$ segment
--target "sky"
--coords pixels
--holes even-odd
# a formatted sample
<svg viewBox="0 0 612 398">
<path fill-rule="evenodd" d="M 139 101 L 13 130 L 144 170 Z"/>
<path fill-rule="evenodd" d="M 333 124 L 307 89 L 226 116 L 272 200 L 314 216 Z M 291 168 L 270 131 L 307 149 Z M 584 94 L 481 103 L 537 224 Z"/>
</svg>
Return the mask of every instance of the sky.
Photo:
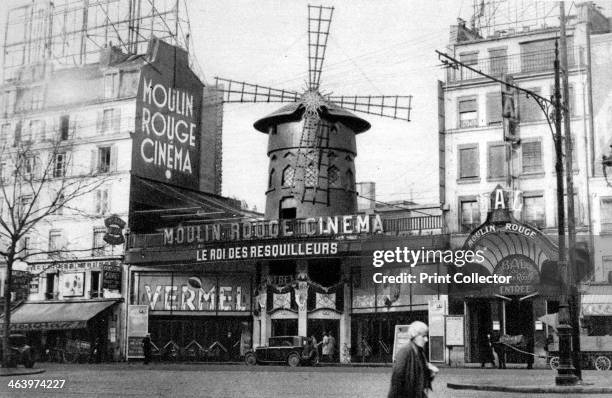
<svg viewBox="0 0 612 398">
<path fill-rule="evenodd" d="M 434 50 L 444 50 L 448 45 L 450 25 L 456 24 L 459 16 L 469 21 L 474 0 L 327 0 L 320 2 L 301 0 L 181 0 L 180 5 L 188 11 L 193 42 L 191 52 L 198 63 L 206 84 L 214 84 L 214 76 L 282 89 L 303 92 L 308 78 L 307 27 L 308 3 L 335 7 L 321 80 L 321 92 L 336 95 L 413 95 L 411 121 L 394 120 L 355 112 L 373 125 L 370 130 L 357 136 L 356 181 L 372 181 L 376 183 L 377 199 L 381 201 L 410 200 L 426 205 L 439 203 L 438 184 L 437 80 L 443 80 L 443 72 Z M 239 104 L 229 103 L 224 105 L 223 134 L 223 195 L 241 199 L 263 212 L 267 182 L 268 159 L 266 154 L 267 136 L 253 129 L 254 122 L 278 109 L 280 104 Z M 0 20 L 5 21 L 7 2 L 0 2 Z M 533 3 L 528 0 L 509 0 L 523 5 Z M 23 0 L 11 4 L 30 2 Z"/>
<path fill-rule="evenodd" d="M 434 49 L 444 49 L 448 42 L 449 26 L 455 22 L 462 6 L 462 1 L 385 1 L 345 0 L 311 4 L 335 7 L 321 80 L 321 91 L 341 95 L 413 95 L 411 122 L 355 113 L 370 122 L 373 128 L 357 137 L 356 181 L 375 181 L 378 201 L 411 200 L 426 204 L 438 204 L 437 107 L 437 81 L 443 77 Z M 188 2 L 195 53 L 207 82 L 212 83 L 215 76 L 302 92 L 307 82 L 307 1 L 257 0 L 211 1 Z M 223 194 L 246 200 L 249 205 L 264 210 L 268 163 L 266 153 L 267 135 L 257 132 L 252 126 L 255 121 L 277 109 L 279 104 L 231 104 L 224 107 L 223 150 Z"/>
</svg>

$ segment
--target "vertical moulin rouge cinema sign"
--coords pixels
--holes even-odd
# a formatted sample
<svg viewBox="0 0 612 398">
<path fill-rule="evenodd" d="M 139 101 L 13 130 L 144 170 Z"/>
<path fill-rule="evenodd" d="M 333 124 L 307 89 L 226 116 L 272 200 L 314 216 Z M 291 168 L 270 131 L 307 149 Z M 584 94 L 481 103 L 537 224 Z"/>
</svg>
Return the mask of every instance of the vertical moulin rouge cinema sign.
<svg viewBox="0 0 612 398">
<path fill-rule="evenodd" d="M 148 54 L 151 61 L 142 67 L 137 97 L 135 134 L 132 153 L 134 173 L 140 176 L 183 187 L 197 189 L 199 180 L 201 117 L 201 109 L 203 85 L 194 73 L 190 70 L 186 52 L 158 40 L 151 42 Z"/>
</svg>

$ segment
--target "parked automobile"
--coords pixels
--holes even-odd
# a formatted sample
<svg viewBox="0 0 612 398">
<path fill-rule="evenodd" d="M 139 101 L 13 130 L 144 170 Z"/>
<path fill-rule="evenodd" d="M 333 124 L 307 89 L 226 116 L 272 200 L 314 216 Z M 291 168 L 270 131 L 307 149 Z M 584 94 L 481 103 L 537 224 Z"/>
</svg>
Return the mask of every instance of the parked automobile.
<svg viewBox="0 0 612 398">
<path fill-rule="evenodd" d="M 32 368 L 35 362 L 33 350 L 30 346 L 26 344 L 26 336 L 22 334 L 11 334 L 9 337 L 10 352 L 9 359 L 9 367 L 15 367 L 22 363 L 27 368 Z M 0 359 L 3 355 L 3 346 L 0 342 Z M 1 335 L 0 339 L 2 339 Z"/>
<path fill-rule="evenodd" d="M 245 353 L 245 363 L 249 365 L 272 363 L 286 363 L 292 367 L 309 364 L 314 365 L 311 360 L 303 355 L 308 338 L 301 336 L 277 336 L 269 338 L 267 346 L 258 347 L 251 351 Z"/>
</svg>

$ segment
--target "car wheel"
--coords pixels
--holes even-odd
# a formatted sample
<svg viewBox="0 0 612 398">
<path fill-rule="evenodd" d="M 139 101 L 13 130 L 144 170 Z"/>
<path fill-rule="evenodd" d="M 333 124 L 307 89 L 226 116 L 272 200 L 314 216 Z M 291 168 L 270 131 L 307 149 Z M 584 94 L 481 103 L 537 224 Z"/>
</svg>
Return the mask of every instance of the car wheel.
<svg viewBox="0 0 612 398">
<path fill-rule="evenodd" d="M 598 356 L 594 361 L 595 369 L 601 371 L 606 371 L 610 369 L 612 365 L 612 363 L 610 359 L 606 356 Z"/>
<path fill-rule="evenodd" d="M 300 362 L 300 358 L 298 354 L 294 353 L 293 353 L 289 355 L 287 359 L 287 362 L 290 367 L 295 367 L 299 366 Z"/>
<path fill-rule="evenodd" d="M 549 365 L 552 370 L 556 370 L 559 368 L 560 364 L 560 358 L 557 356 L 555 356 L 550 358 Z"/>
<path fill-rule="evenodd" d="M 246 365 L 253 366 L 257 364 L 257 362 L 256 357 L 254 353 L 250 352 L 245 355 L 245 361 Z"/>
</svg>

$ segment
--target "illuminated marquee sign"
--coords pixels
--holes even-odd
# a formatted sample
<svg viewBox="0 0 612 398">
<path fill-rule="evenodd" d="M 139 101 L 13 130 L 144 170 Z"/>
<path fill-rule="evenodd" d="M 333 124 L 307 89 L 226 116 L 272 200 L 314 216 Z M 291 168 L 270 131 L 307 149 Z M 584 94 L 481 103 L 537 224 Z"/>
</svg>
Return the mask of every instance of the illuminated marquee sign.
<svg viewBox="0 0 612 398">
<path fill-rule="evenodd" d="M 214 224 L 206 224 L 168 228 L 163 229 L 163 245 L 176 245 L 193 244 L 206 242 L 277 238 L 282 237 L 304 237 L 367 234 L 383 233 L 383 225 L 380 215 L 350 215 L 289 220 L 267 220 L 251 222 Z M 268 257 L 268 255 L 263 256 L 259 255 L 250 257 Z"/>
<path fill-rule="evenodd" d="M 132 158 L 135 173 L 140 176 L 188 188 L 198 188 L 199 180 L 199 169 L 201 122 L 201 109 L 203 85 L 188 67 L 186 58 L 174 51 L 180 51 L 161 41 L 153 42 L 154 50 L 150 51 L 154 56 L 153 62 L 142 67 L 137 97 L 136 120 Z"/>
</svg>

